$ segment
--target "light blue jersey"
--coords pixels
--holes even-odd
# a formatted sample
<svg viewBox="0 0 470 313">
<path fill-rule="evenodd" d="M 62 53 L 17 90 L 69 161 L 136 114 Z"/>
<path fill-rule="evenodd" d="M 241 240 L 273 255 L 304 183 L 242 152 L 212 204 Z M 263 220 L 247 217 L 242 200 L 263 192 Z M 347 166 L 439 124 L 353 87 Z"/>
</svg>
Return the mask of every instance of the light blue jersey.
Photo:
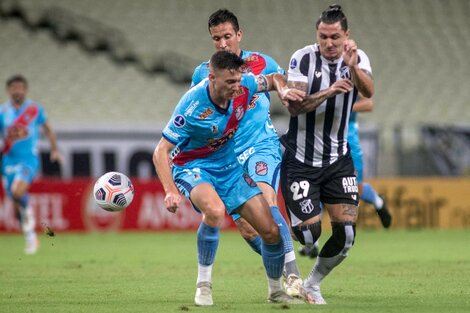
<svg viewBox="0 0 470 313">
<path fill-rule="evenodd" d="M 251 99 L 246 114 L 246 116 L 240 124 L 240 128 L 235 135 L 235 151 L 237 155 L 241 154 L 248 149 L 257 143 L 265 139 L 278 137 L 269 116 L 270 102 L 270 97 L 268 92 L 255 94 Z M 268 56 L 257 52 L 241 51 L 241 57 L 246 63 L 245 71 L 257 75 L 261 74 L 265 75 L 273 73 L 277 73 L 284 74 L 284 70 L 279 66 L 275 60 Z M 204 62 L 195 69 L 192 78 L 192 86 L 197 84 L 208 76 L 209 72 L 209 62 Z"/>
<path fill-rule="evenodd" d="M 360 147 L 359 126 L 357 120 L 357 112 L 351 112 L 349 120 L 348 132 L 348 136 L 347 140 L 350 148 L 351 154 L 353 161 L 358 183 L 362 182 L 363 178 L 363 155 L 361 145 Z"/>
<path fill-rule="evenodd" d="M 209 93 L 209 80 L 205 79 L 188 91 L 179 102 L 170 120 L 163 131 L 163 137 L 176 146 L 172 152 L 173 162 L 172 174 L 175 182 L 182 193 L 189 198 L 192 188 L 201 183 L 208 183 L 212 185 L 221 198 L 230 214 L 237 208 L 260 191 L 238 163 L 234 151 L 234 143 L 231 139 L 238 130 L 240 123 L 244 117 L 250 100 L 258 88 L 255 76 L 250 74 L 243 74 L 241 82 L 240 92 L 230 103 L 227 109 L 223 110 L 212 102 Z"/>
<path fill-rule="evenodd" d="M 0 130 L 4 142 L 2 164 L 2 172 L 4 179 L 4 187 L 8 193 L 12 183 L 15 179 L 19 179 L 31 183 L 39 170 L 38 145 L 42 125 L 46 122 L 47 117 L 44 108 L 39 104 L 28 99 L 22 104 L 18 110 L 9 102 L 3 104 L 0 108 Z"/>
</svg>

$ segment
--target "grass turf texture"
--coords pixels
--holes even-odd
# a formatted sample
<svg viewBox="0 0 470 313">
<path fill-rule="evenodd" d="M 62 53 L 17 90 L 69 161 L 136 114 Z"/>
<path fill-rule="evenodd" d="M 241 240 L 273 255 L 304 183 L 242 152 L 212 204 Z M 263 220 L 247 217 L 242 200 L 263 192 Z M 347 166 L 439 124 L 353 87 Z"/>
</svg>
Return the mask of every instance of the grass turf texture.
<svg viewBox="0 0 470 313">
<path fill-rule="evenodd" d="M 359 230 L 355 245 L 349 256 L 322 284 L 322 293 L 329 305 L 325 306 L 296 305 L 286 306 L 266 303 L 267 285 L 261 260 L 235 232 L 223 232 L 213 272 L 213 294 L 215 305 L 209 308 L 196 307 L 193 302 L 197 272 L 195 233 L 136 233 L 114 234 L 58 234 L 54 237 L 41 236 L 41 247 L 37 255 L 29 256 L 23 254 L 23 238 L 19 235 L 0 235 L 0 312 L 241 312 L 278 312 L 285 309 L 294 312 L 376 312 L 470 312 L 470 232 L 464 230 L 458 231 L 369 231 Z M 304 277 L 310 271 L 313 261 L 308 258 L 298 256 L 299 267 Z M 324 232 L 323 241 L 330 235 Z"/>
</svg>

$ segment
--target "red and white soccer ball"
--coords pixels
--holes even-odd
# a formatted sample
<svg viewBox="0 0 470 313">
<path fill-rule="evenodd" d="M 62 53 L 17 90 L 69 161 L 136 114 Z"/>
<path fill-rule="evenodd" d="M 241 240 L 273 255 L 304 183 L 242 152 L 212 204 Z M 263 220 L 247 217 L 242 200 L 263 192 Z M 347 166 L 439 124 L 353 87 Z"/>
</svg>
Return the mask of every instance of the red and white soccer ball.
<svg viewBox="0 0 470 313">
<path fill-rule="evenodd" d="M 101 176 L 96 182 L 94 186 L 94 198 L 97 204 L 106 211 L 115 212 L 120 211 L 129 206 L 133 199 L 134 195 L 134 186 L 127 176 L 118 172 L 108 172 Z"/>
</svg>

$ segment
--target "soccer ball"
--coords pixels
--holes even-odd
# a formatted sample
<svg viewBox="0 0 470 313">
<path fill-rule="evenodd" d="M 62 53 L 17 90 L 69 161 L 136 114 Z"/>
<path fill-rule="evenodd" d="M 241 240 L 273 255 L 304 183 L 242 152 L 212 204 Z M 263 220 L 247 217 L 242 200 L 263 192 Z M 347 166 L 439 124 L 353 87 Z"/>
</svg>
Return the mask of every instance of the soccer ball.
<svg viewBox="0 0 470 313">
<path fill-rule="evenodd" d="M 107 211 L 115 212 L 120 211 L 129 206 L 133 199 L 134 193 L 134 188 L 132 183 L 126 175 L 118 172 L 108 172 L 101 176 L 96 182 L 94 186 L 94 198 L 97 204 L 102 208 Z"/>
</svg>

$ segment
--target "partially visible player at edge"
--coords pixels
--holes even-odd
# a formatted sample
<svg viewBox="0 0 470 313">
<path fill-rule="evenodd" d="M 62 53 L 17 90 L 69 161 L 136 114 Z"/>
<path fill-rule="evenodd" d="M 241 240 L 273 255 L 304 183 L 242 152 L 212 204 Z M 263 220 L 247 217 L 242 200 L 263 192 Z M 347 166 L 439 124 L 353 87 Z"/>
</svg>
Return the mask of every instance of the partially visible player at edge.
<svg viewBox="0 0 470 313">
<path fill-rule="evenodd" d="M 251 98 L 256 93 L 276 89 L 283 103 L 289 101 L 300 101 L 306 93 L 298 90 L 286 88 L 285 76 L 278 74 L 265 75 L 242 74 L 243 60 L 233 53 L 225 51 L 218 51 L 210 58 L 210 71 L 208 77 L 185 93 L 176 107 L 172 117 L 163 131 L 163 136 L 155 150 L 153 158 L 156 170 L 165 192 L 164 206 L 171 212 L 175 212 L 181 200 L 180 192 L 190 199 L 195 209 L 202 213 L 202 222 L 198 231 L 198 274 L 195 299 L 195 304 L 203 306 L 213 305 L 211 273 L 218 244 L 220 226 L 224 220 L 226 211 L 230 214 L 238 213 L 252 225 L 262 238 L 261 253 L 268 280 L 268 301 L 279 303 L 304 303 L 300 300 L 293 298 L 283 291 L 280 280 L 283 271 L 284 257 L 283 241 L 277 225 L 271 215 L 269 207 L 259 188 L 237 161 L 232 138 L 245 114 Z M 173 164 L 170 166 L 170 156 Z"/>
<path fill-rule="evenodd" d="M 26 98 L 28 87 L 28 83 L 25 77 L 21 75 L 14 75 L 6 81 L 6 90 L 10 100 L 2 105 L 0 109 L 0 129 L 4 144 L 3 148 L 2 167 L 3 185 L 7 196 L 12 198 L 15 211 L 25 237 L 26 244 L 24 252 L 28 254 L 36 254 L 39 244 L 35 230 L 36 222 L 33 210 L 29 205 L 29 196 L 28 191 L 39 170 L 38 143 L 41 127 L 50 143 L 51 148 L 50 157 L 51 161 L 63 162 L 63 158 L 58 149 L 56 137 L 47 119 L 46 113 L 41 104 Z"/>
<path fill-rule="evenodd" d="M 354 166 L 347 143 L 348 121 L 353 104 L 359 92 L 366 97 L 373 97 L 374 86 L 371 74 L 372 70 L 367 56 L 349 36 L 347 19 L 339 5 L 330 5 L 321 15 L 316 24 L 316 43 L 297 50 L 291 57 L 288 73 L 288 86 L 304 91 L 308 94 L 302 102 L 289 102 L 288 109 L 291 115 L 288 132 L 280 140 L 286 148 L 281 165 L 281 186 L 291 222 L 293 233 L 302 244 L 314 244 L 321 235 L 321 202 L 331 221 L 332 235 L 323 246 L 314 266 L 300 289 L 301 293 L 310 304 L 327 304 L 320 291 L 320 284 L 327 275 L 346 258 L 354 242 L 356 231 L 355 227 L 358 214 L 358 190 Z"/>
<path fill-rule="evenodd" d="M 363 156 L 362 149 L 360 145 L 359 128 L 359 124 L 357 120 L 357 113 L 362 112 L 370 112 L 373 108 L 373 101 L 371 98 L 367 98 L 360 96 L 353 106 L 353 112 L 351 112 L 349 120 L 348 137 L 348 142 L 356 173 L 360 199 L 367 203 L 371 204 L 375 209 L 384 228 L 389 228 L 392 222 L 392 218 L 385 201 L 373 188 L 371 185 L 363 181 Z M 319 252 L 319 244 L 318 241 L 313 245 L 307 245 L 299 248 L 299 253 L 304 256 L 317 257 Z"/>
<path fill-rule="evenodd" d="M 270 207 L 274 219 L 279 226 L 281 235 L 284 241 L 286 280 L 285 285 L 286 293 L 292 296 L 299 296 L 299 288 L 302 282 L 296 261 L 294 249 L 289 228 L 278 207 L 277 200 L 277 192 L 279 184 L 279 174 L 281 159 L 280 145 L 277 134 L 269 117 L 270 101 L 270 96 L 268 92 L 255 94 L 250 101 L 245 117 L 241 122 L 239 128 L 234 137 L 235 143 L 235 152 L 238 156 L 238 160 L 245 170 L 254 180 L 262 191 L 264 196 Z M 237 17 L 230 11 L 226 9 L 220 9 L 209 16 L 208 28 L 214 47 L 217 51 L 230 51 L 241 57 L 246 63 L 244 71 L 257 75 L 261 74 L 266 75 L 272 73 L 285 74 L 284 70 L 270 57 L 261 53 L 241 50 L 240 45 L 243 33 L 239 26 Z M 238 215 L 233 213 L 232 217 L 242 236 L 255 252 L 261 255 L 261 238 L 251 225 Z M 204 62 L 195 69 L 192 78 L 192 86 L 196 85 L 209 75 L 209 62 Z"/>
</svg>

